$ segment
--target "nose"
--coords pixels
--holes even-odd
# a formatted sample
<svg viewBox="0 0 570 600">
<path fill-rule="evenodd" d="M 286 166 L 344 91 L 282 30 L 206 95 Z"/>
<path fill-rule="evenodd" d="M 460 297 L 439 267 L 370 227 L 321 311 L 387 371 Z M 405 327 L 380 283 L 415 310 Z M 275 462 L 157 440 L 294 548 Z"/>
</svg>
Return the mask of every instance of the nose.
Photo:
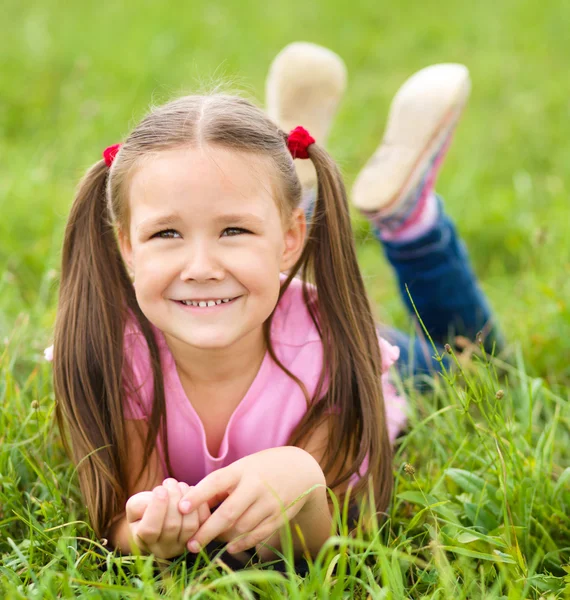
<svg viewBox="0 0 570 600">
<path fill-rule="evenodd" d="M 224 278 L 224 269 L 218 256 L 210 244 L 206 241 L 195 240 L 187 248 L 183 259 L 184 263 L 180 273 L 181 280 L 185 281 L 190 280 L 199 281 L 218 280 Z"/>
</svg>

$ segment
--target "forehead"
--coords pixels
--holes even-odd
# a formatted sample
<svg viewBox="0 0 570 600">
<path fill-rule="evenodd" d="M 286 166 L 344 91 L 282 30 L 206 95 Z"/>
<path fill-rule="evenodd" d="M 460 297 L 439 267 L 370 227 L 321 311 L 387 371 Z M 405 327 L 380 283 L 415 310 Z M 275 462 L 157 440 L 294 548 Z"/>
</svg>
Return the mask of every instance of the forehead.
<svg viewBox="0 0 570 600">
<path fill-rule="evenodd" d="M 163 151 L 144 159 L 132 175 L 129 188 L 129 206 L 131 218 L 131 227 L 135 228 L 147 221 L 158 219 L 167 214 L 177 213 L 183 218 L 187 217 L 197 219 L 222 213 L 243 211 L 251 213 L 266 221 L 279 214 L 276 199 L 276 189 L 274 169 L 270 159 L 256 154 L 234 151 L 213 146 L 207 146 L 202 148 L 180 148 Z"/>
</svg>

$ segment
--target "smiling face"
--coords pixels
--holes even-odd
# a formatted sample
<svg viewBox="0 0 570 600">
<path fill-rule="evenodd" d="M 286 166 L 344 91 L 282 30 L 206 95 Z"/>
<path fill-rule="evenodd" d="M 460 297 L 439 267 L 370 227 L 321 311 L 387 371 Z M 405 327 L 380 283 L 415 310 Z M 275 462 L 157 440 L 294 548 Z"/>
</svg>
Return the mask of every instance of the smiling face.
<svg viewBox="0 0 570 600">
<path fill-rule="evenodd" d="M 276 187 L 269 160 L 256 155 L 237 152 L 214 146 L 199 149 L 181 148 L 161 152 L 145 162 L 132 176 L 129 192 L 130 224 L 128 234 L 119 230 L 119 241 L 123 257 L 134 273 L 135 291 L 139 306 L 149 321 L 162 331 L 171 349 L 226 349 L 241 344 L 246 346 L 254 340 L 262 341 L 262 324 L 269 317 L 277 302 L 280 287 L 279 274 L 293 266 L 302 249 L 305 230 L 303 210 L 295 209 L 292 215 L 281 215 L 275 199 Z"/>
</svg>

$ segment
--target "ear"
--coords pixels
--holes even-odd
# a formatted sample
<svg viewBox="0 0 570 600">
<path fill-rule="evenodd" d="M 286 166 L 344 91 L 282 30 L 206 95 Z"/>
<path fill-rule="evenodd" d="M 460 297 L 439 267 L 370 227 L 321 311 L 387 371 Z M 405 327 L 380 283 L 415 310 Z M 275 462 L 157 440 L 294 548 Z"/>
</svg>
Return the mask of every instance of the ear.
<svg viewBox="0 0 570 600">
<path fill-rule="evenodd" d="M 304 210 L 301 208 L 297 208 L 293 211 L 288 228 L 284 233 L 284 239 L 285 247 L 281 258 L 280 271 L 284 272 L 292 267 L 301 255 L 303 249 L 307 227 L 306 223 Z"/>
<path fill-rule="evenodd" d="M 117 231 L 117 237 L 120 251 L 124 261 L 128 268 L 131 272 L 133 271 L 132 262 L 132 246 L 130 240 L 130 236 L 119 227 Z"/>
</svg>

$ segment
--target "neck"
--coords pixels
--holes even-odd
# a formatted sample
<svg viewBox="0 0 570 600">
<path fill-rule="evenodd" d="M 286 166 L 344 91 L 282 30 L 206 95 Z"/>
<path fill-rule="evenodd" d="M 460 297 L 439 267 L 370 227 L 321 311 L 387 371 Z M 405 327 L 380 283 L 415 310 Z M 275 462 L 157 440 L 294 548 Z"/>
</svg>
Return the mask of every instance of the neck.
<svg viewBox="0 0 570 600">
<path fill-rule="evenodd" d="M 243 338 L 226 348 L 216 349 L 204 349 L 192 347 L 170 336 L 165 338 L 176 364 L 179 375 L 197 387 L 217 385 L 246 378 L 252 372 L 257 373 L 266 353 L 266 346 L 261 327 Z"/>
</svg>

